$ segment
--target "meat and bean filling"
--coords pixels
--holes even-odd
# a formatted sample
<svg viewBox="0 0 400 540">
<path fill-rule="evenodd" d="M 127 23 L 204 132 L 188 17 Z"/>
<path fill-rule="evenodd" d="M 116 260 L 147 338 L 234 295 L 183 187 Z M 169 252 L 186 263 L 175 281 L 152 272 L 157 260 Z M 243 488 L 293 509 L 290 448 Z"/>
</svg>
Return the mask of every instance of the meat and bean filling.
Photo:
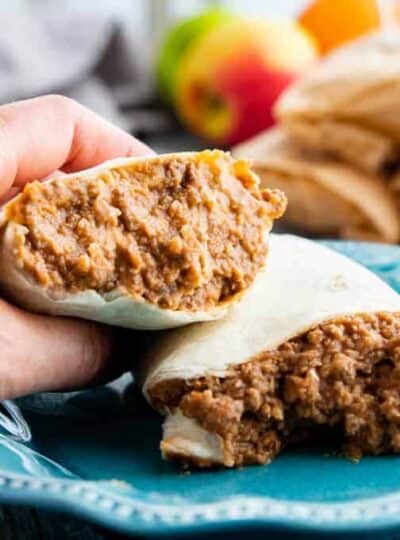
<svg viewBox="0 0 400 540">
<path fill-rule="evenodd" d="M 245 364 L 233 368 L 226 378 L 207 377 L 185 382 L 178 380 L 159 383 L 150 393 L 157 407 L 173 410 L 178 406 L 185 416 L 195 419 L 207 430 L 221 436 L 225 449 L 225 466 L 268 463 L 287 444 L 312 437 L 321 426 L 336 427 L 343 434 L 344 450 L 351 457 L 358 458 L 362 455 L 389 452 L 400 453 L 400 313 L 381 313 L 344 316 L 317 326 L 300 336 L 286 342 L 276 350 L 265 352 Z M 212 463 L 202 462 L 197 466 L 206 466 Z"/>
<path fill-rule="evenodd" d="M 239 294 L 250 285 L 259 269 L 263 266 L 267 249 L 266 233 L 271 227 L 272 221 L 283 213 L 286 201 L 280 192 L 260 188 L 258 179 L 251 171 L 247 162 L 233 159 L 230 155 L 219 151 L 205 151 L 197 154 L 157 157 L 84 177 L 61 177 L 48 183 L 32 182 L 8 207 L 6 218 L 20 224 L 13 251 L 18 265 L 55 298 L 89 289 L 105 294 L 116 289 L 122 289 L 132 296 L 142 298 L 163 308 L 193 310 L 206 309 L 224 302 Z"/>
</svg>

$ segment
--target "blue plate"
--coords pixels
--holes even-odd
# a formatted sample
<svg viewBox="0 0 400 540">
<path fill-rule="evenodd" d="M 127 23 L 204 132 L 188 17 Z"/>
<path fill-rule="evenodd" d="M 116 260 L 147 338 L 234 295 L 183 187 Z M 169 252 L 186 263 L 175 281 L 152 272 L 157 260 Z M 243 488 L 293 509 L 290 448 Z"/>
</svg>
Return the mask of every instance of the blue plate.
<svg viewBox="0 0 400 540">
<path fill-rule="evenodd" d="M 400 530 L 400 456 L 365 458 L 357 464 L 333 454 L 328 444 L 323 448 L 310 447 L 285 452 L 269 466 L 227 470 L 185 473 L 175 466 L 161 460 L 158 448 L 161 422 L 160 417 L 150 410 L 126 376 L 114 384 L 94 390 L 67 394 L 43 394 L 19 400 L 19 405 L 32 432 L 31 442 L 26 443 L 26 427 L 12 404 L 6 404 L 2 423 L 12 434 L 0 433 L 0 502 L 19 503 L 64 511 L 114 529 L 130 533 L 153 535 L 221 531 L 225 533 L 250 528 L 265 533 L 270 530 L 328 533 Z M 352 257 L 378 273 L 400 292 L 400 248 L 347 242 L 327 242 L 331 247 Z"/>
</svg>

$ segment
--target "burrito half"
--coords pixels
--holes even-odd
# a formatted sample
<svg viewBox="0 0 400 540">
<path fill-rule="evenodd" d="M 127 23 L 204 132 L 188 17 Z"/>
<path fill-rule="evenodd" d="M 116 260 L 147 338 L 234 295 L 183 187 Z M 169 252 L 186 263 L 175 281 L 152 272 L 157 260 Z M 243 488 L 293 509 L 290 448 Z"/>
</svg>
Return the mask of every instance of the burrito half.
<svg viewBox="0 0 400 540">
<path fill-rule="evenodd" d="M 198 153 L 171 154 L 148 158 L 130 158 L 112 161 L 83 172 L 54 178 L 44 183 L 36 182 L 26 185 L 21 193 L 3 208 L 0 227 L 0 283 L 7 295 L 23 307 L 42 313 L 82 317 L 124 327 L 154 329 L 165 328 L 221 317 L 249 286 L 265 261 L 268 234 L 273 222 L 284 210 L 285 198 L 281 193 L 260 188 L 258 179 L 245 161 L 232 159 L 230 155 L 219 151 L 205 151 Z"/>
<path fill-rule="evenodd" d="M 288 207 L 283 219 L 284 223 L 315 234 L 342 236 L 342 238 L 396 243 L 400 239 L 400 219 L 397 204 L 398 198 L 384 179 L 379 176 L 361 172 L 353 166 L 322 154 L 307 150 L 297 144 L 284 132 L 278 129 L 273 129 L 259 135 L 233 149 L 233 156 L 251 159 L 255 170 L 259 176 L 263 185 L 283 189 L 288 199 Z"/>
<path fill-rule="evenodd" d="M 229 467 L 255 463 L 268 463 L 284 446 L 313 435 L 320 427 L 338 428 L 348 453 L 356 458 L 364 453 L 400 452 L 400 342 L 400 296 L 371 272 L 347 258 L 311 241 L 290 235 L 272 235 L 269 262 L 265 272 L 257 278 L 247 295 L 224 320 L 199 324 L 167 333 L 148 353 L 149 366 L 144 382 L 144 393 L 153 406 L 166 415 L 161 448 L 163 457 L 202 467 L 221 465 Z"/>
<path fill-rule="evenodd" d="M 400 103 L 398 98 L 400 91 L 400 29 L 391 29 L 361 39 L 336 51 L 306 76 L 288 89 L 280 99 L 276 107 L 277 117 L 292 136 L 299 142 L 311 148 L 328 152 L 368 172 L 378 172 L 399 161 L 400 133 Z"/>
</svg>

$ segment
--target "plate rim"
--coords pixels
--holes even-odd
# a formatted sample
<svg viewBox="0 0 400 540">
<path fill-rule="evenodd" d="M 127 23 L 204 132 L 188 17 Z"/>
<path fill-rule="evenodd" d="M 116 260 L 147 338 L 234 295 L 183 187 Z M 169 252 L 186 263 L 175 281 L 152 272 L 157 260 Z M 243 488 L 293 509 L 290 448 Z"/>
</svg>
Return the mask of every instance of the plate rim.
<svg viewBox="0 0 400 540">
<path fill-rule="evenodd" d="M 226 531 L 239 528 L 323 533 L 342 532 L 381 532 L 400 527 L 400 490 L 376 497 L 369 497 L 353 501 L 331 502 L 308 502 L 277 499 L 264 496 L 252 496 L 236 495 L 224 500 L 205 503 L 188 504 L 184 509 L 180 504 L 163 504 L 146 501 L 139 489 L 134 496 L 130 485 L 129 496 L 118 488 L 115 481 L 103 481 L 31 476 L 0 471 L 0 502 L 24 504 L 44 509 L 60 511 L 121 532 L 138 534 L 145 533 L 164 535 L 189 532 L 214 531 Z"/>
</svg>

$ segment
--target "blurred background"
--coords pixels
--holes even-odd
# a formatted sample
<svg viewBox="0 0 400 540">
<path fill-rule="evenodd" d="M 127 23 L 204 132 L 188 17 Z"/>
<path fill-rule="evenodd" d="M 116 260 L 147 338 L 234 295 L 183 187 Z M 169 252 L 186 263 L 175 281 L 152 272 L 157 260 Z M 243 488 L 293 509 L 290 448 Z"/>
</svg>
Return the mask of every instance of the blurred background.
<svg viewBox="0 0 400 540">
<path fill-rule="evenodd" d="M 211 139 L 222 139 L 209 141 L 206 137 L 200 142 L 188 135 L 202 130 L 186 125 L 186 131 L 181 130 L 175 115 L 182 118 L 186 113 L 184 104 L 173 103 L 171 93 L 176 90 L 176 72 L 184 54 L 196 54 L 185 49 L 201 36 L 205 38 L 208 32 L 224 25 L 230 17 L 251 17 L 257 20 L 295 20 L 310 2 L 303 0 L 232 0 L 228 1 L 176 0 L 98 0 L 94 3 L 77 0 L 15 0 L 0 3 L 0 14 L 3 22 L 0 40 L 0 103 L 48 92 L 57 92 L 72 96 L 126 129 L 152 143 L 161 150 L 190 148 L 217 142 L 225 143 L 224 137 L 215 136 L 216 126 L 209 127 Z M 235 54 L 235 35 L 226 35 L 226 43 L 218 44 L 215 56 L 206 50 L 198 52 L 203 70 L 215 70 L 214 64 L 221 56 L 220 65 L 226 62 L 225 54 Z M 361 15 L 366 20 L 356 24 L 355 35 L 376 25 L 373 2 L 367 1 Z M 275 44 L 271 43 L 273 53 L 278 54 L 286 35 Z M 300 70 L 312 59 L 297 58 Z M 237 42 L 237 52 L 251 46 L 251 42 L 244 44 Z M 288 68 L 293 72 L 296 62 L 287 57 Z M 350 0 L 349 4 L 363 4 L 365 0 Z M 193 19 L 186 26 L 181 24 L 185 18 Z M 324 8 L 321 4 L 321 19 L 324 26 Z M 351 5 L 346 19 L 353 17 Z M 263 107 L 266 111 L 271 104 L 264 101 Z M 254 86 L 264 84 L 263 80 L 255 81 Z M 312 56 L 312 51 L 305 50 L 304 55 Z M 210 80 L 210 98 L 212 91 L 212 80 Z M 219 107 L 215 99 L 214 111 Z"/>
</svg>

